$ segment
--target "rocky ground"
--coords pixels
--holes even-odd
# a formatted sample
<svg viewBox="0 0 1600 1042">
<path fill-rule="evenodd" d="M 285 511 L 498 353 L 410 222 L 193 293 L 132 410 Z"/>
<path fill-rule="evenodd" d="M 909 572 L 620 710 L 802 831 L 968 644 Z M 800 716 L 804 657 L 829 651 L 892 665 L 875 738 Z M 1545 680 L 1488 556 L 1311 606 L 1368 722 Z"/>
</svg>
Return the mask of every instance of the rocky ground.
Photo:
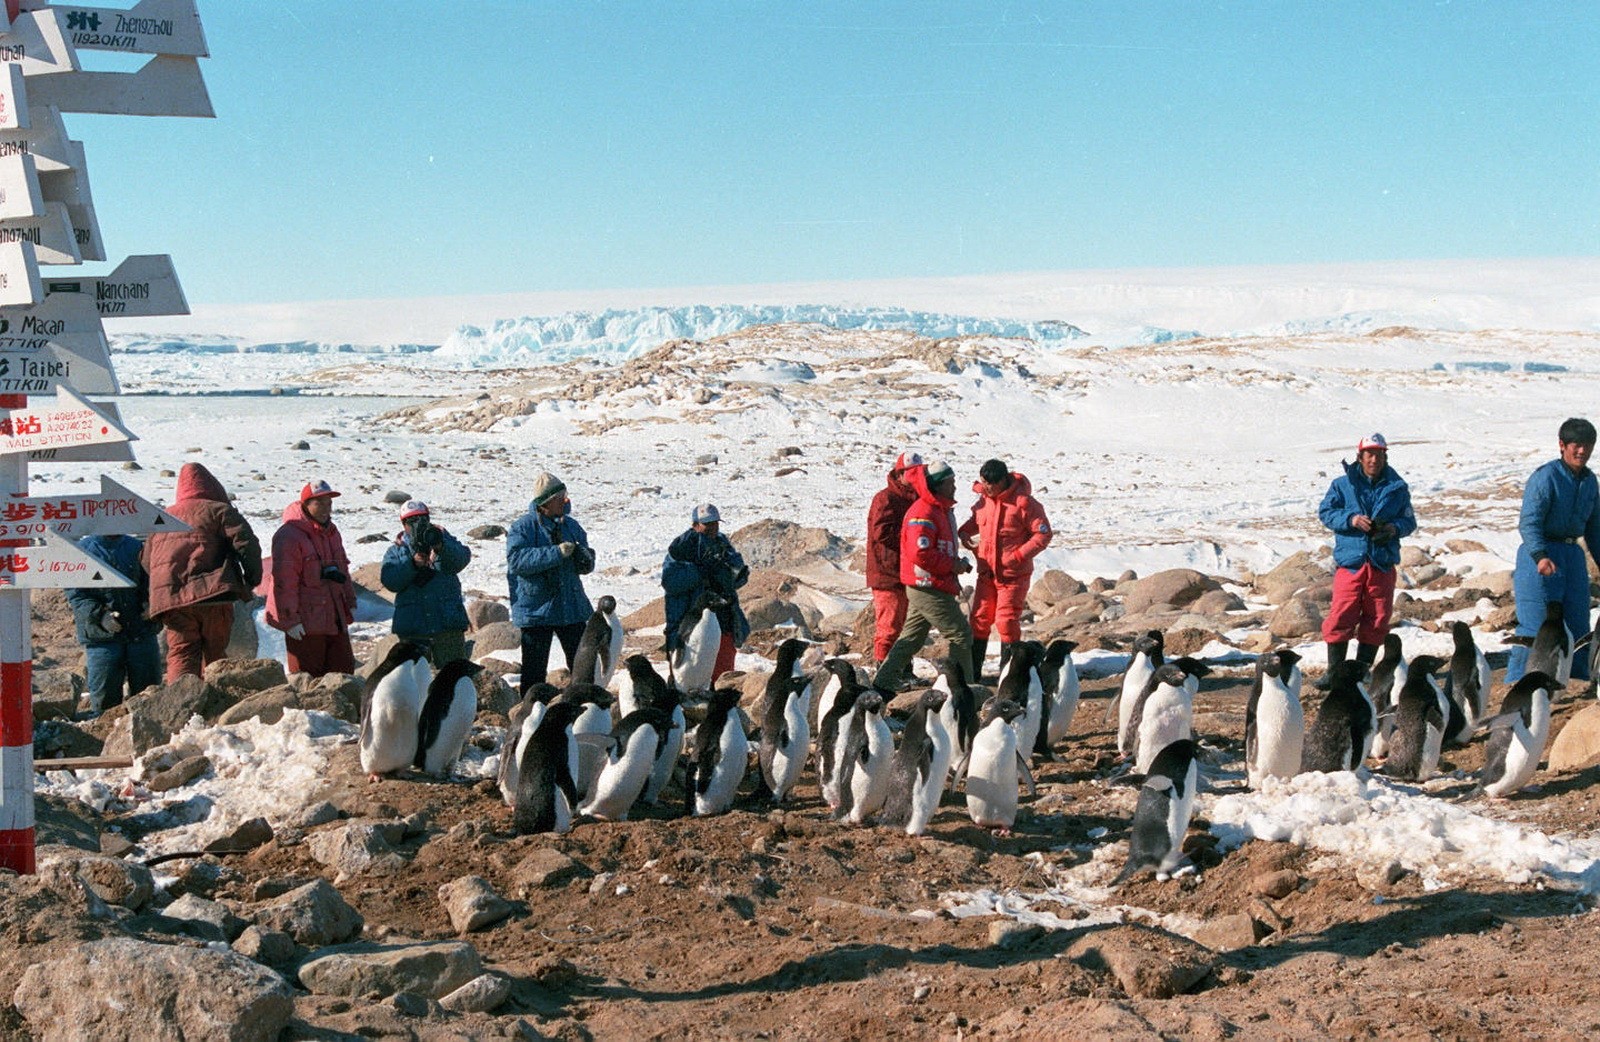
<svg viewBox="0 0 1600 1042">
<path fill-rule="evenodd" d="M 949 801 L 922 838 L 831 821 L 809 770 L 788 806 L 776 810 L 750 798 L 716 819 L 680 817 L 680 794 L 624 823 L 581 822 L 568 835 L 517 836 L 492 781 L 364 780 L 352 745 L 339 746 L 292 816 L 250 825 L 218 842 L 222 852 L 139 865 L 153 820 L 140 802 L 177 792 L 212 768 L 195 752 L 162 744 L 192 713 L 227 723 L 312 708 L 352 720 L 359 681 L 289 684 L 271 664 L 240 660 L 200 681 L 152 691 L 90 726 L 49 719 L 72 701 L 74 653 L 52 598 L 39 597 L 35 630 L 41 662 L 39 754 L 117 752 L 139 759 L 138 784 L 110 775 L 134 797 L 98 813 L 78 802 L 40 799 L 40 874 L 0 880 L 0 940 L 18 955 L 0 965 L 0 1028 L 13 1038 L 775 1038 L 970 1037 L 1399 1038 L 1582 1038 L 1600 1033 L 1600 969 L 1586 958 L 1599 938 L 1589 896 L 1536 880 L 1521 885 L 1471 877 L 1438 889 L 1398 865 L 1358 866 L 1284 842 L 1220 849 L 1201 808 L 1186 843 L 1200 871 L 1171 881 L 1138 878 L 1095 903 L 1065 883 L 1108 876 L 1119 866 L 1135 792 L 1107 783 L 1116 751 L 1103 714 L 1117 677 L 1090 678 L 1072 730 L 1005 839 L 971 825 L 959 796 Z M 1301 554 L 1267 576 L 1225 579 L 1183 571 L 1078 583 L 1057 572 L 1035 583 L 1031 631 L 1113 651 L 1143 629 L 1162 628 L 1175 651 L 1253 651 L 1313 634 L 1326 600 L 1326 565 Z M 734 537 L 764 568 L 752 582 L 763 620 L 781 617 L 840 654 L 862 649 L 859 618 L 823 615 L 811 593 L 848 570 L 850 548 L 822 534 L 766 525 Z M 1485 639 L 1507 624 L 1505 575 L 1474 570 L 1472 546 L 1409 558 L 1402 614 L 1421 641 L 1451 612 L 1467 613 Z M 1556 833 L 1590 834 L 1599 769 L 1585 747 L 1492 814 Z M 1196 702 L 1196 729 L 1215 753 L 1218 792 L 1235 789 L 1249 676 L 1243 664 L 1208 677 Z M 1018 905 L 1047 891 L 1053 929 L 1009 915 L 955 915 L 990 894 Z M 1438 799 L 1463 797 L 1482 756 L 1482 739 L 1446 755 Z M 493 672 L 483 680 L 479 740 L 492 747 L 510 695 Z M 476 606 L 480 655 L 503 637 L 488 602 Z M 1555 711 L 1558 732 L 1588 704 L 1576 685 Z M 769 649 L 785 631 L 764 629 L 750 646 Z M 654 605 L 629 621 L 648 627 Z"/>
</svg>

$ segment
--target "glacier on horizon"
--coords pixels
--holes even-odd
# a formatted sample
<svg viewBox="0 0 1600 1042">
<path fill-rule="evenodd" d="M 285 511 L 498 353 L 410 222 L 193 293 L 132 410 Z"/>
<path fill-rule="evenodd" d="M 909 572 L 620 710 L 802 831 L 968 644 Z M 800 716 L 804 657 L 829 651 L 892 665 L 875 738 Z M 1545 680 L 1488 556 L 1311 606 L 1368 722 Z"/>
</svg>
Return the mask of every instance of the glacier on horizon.
<svg viewBox="0 0 1600 1042">
<path fill-rule="evenodd" d="M 1045 345 L 1086 338 L 1084 330 L 1061 320 L 1021 321 L 949 315 L 894 308 L 853 308 L 819 305 L 772 306 L 698 305 L 682 307 L 652 307 L 594 312 L 578 311 L 552 316 L 499 320 L 487 329 L 465 325 L 458 328 L 435 353 L 477 366 L 555 364 L 586 357 L 610 363 L 634 358 L 675 339 L 703 340 L 762 325 L 798 323 L 817 324 L 844 330 L 880 330 L 903 329 L 929 338 L 974 335 L 1030 339 Z"/>
</svg>

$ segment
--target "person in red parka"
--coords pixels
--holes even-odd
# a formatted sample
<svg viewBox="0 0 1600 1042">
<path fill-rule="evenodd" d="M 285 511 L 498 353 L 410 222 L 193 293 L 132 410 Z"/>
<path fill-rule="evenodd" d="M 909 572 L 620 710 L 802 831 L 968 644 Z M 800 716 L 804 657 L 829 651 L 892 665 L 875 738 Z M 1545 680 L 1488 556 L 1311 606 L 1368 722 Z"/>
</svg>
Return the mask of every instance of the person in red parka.
<svg viewBox="0 0 1600 1042">
<path fill-rule="evenodd" d="M 905 620 L 907 601 L 905 587 L 900 578 L 900 543 L 902 522 L 907 511 L 917 498 L 916 490 L 907 482 L 907 470 L 924 462 L 916 452 L 904 452 L 897 458 L 888 474 L 885 487 L 877 492 L 871 501 L 867 524 L 866 579 L 872 593 L 874 612 L 874 635 L 873 654 L 875 665 L 880 665 L 899 636 Z"/>
<path fill-rule="evenodd" d="M 271 584 L 267 595 L 267 623 L 285 632 L 289 671 L 319 676 L 332 672 L 353 673 L 355 668 L 349 630 L 357 603 L 348 560 L 339 531 L 332 521 L 332 500 L 340 495 L 325 480 L 314 480 L 303 487 L 298 499 L 283 510 L 282 524 L 272 539 Z"/>
<path fill-rule="evenodd" d="M 1004 462 L 992 458 L 983 464 L 973 490 L 979 496 L 959 533 L 963 546 L 974 552 L 977 564 L 977 581 L 970 612 L 973 641 L 972 665 L 974 677 L 980 675 L 991 631 L 998 631 L 1001 642 L 1001 669 L 1010 656 L 1011 646 L 1022 638 L 1020 623 L 1031 581 L 1034 558 L 1049 545 L 1053 534 L 1043 507 L 1033 498 L 1029 478 L 1010 470 Z"/>
<path fill-rule="evenodd" d="M 165 679 L 169 683 L 186 674 L 201 676 L 205 665 L 224 657 L 232 626 L 235 601 L 251 599 L 253 589 L 262 579 L 261 544 L 249 524 L 232 505 L 224 487 L 201 463 L 185 463 L 179 471 L 174 501 L 166 510 L 190 526 L 187 532 L 164 532 L 148 535 L 141 556 L 151 586 L 147 616 L 161 622 L 166 631 L 167 659 Z"/>
<path fill-rule="evenodd" d="M 911 468 L 905 475 L 919 498 L 907 511 L 901 527 L 900 576 L 907 593 L 907 612 L 902 632 L 874 676 L 873 687 L 889 693 L 897 691 L 905 671 L 931 629 L 936 629 L 948 640 L 951 660 L 964 665 L 970 662 L 971 632 L 959 601 L 960 587 L 958 577 L 973 567 L 960 557 L 953 508 L 955 504 L 955 480 L 953 470 L 942 460 Z"/>
</svg>

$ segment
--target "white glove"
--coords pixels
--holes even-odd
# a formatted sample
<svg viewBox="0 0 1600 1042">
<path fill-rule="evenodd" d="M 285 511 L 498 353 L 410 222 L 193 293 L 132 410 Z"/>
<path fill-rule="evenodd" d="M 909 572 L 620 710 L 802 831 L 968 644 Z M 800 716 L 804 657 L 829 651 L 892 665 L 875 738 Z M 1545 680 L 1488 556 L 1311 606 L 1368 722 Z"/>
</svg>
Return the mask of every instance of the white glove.
<svg viewBox="0 0 1600 1042">
<path fill-rule="evenodd" d="M 304 624 L 296 623 L 286 631 L 286 636 L 297 641 L 303 639 L 306 633 Z"/>
</svg>

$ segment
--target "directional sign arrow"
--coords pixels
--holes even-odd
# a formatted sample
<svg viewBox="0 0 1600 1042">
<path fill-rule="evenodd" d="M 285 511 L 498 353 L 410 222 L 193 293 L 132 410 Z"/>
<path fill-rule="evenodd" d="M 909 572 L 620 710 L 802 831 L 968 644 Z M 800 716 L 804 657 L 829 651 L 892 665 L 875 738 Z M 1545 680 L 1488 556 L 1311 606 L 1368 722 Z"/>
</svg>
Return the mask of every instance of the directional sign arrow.
<svg viewBox="0 0 1600 1042">
<path fill-rule="evenodd" d="M 0 587 L 31 588 L 53 588 L 130 587 L 135 585 L 132 580 L 85 551 L 70 539 L 48 531 L 43 537 L 42 545 L 0 548 Z"/>
<path fill-rule="evenodd" d="M 80 68 L 75 52 L 69 43 L 54 9 L 43 8 L 20 13 L 8 30 L 0 34 L 0 60 L 18 65 L 24 74 L 30 76 L 74 72 Z"/>
<path fill-rule="evenodd" d="M 31 450 L 27 455 L 28 464 L 74 462 L 128 462 L 134 459 L 131 442 L 120 442 L 73 446 L 58 448 L 44 448 Z M 120 425 L 120 411 L 113 402 L 93 402 L 93 407 Z"/>
<path fill-rule="evenodd" d="M 33 305 L 45 299 L 39 277 L 36 253 L 31 242 L 23 241 L 5 242 L 0 240 L 0 307 L 21 307 Z"/>
<path fill-rule="evenodd" d="M 62 386 L 90 393 L 119 393 L 120 389 L 109 367 L 78 356 L 53 343 L 39 351 L 0 351 L 0 394 L 47 394 Z"/>
<path fill-rule="evenodd" d="M 132 73 L 78 71 L 30 78 L 27 83 L 28 100 L 33 104 L 52 105 L 67 113 L 194 117 L 211 117 L 215 115 L 196 58 L 186 56 L 156 55 L 137 71 Z"/>
<path fill-rule="evenodd" d="M 37 264 L 79 264 L 82 259 L 66 205 L 62 203 L 44 203 L 44 216 L 0 220 L 0 241 L 25 241 L 33 243 Z"/>
<path fill-rule="evenodd" d="M 71 376 L 62 379 L 77 391 L 88 394 L 116 394 L 121 392 L 113 371 L 110 350 L 96 306 L 88 294 L 67 292 L 44 297 L 44 303 L 28 308 L 0 308 L 0 353 L 36 353 L 43 361 L 52 358 L 70 362 Z"/>
<path fill-rule="evenodd" d="M 170 257 L 166 255 L 135 255 L 125 258 L 109 275 L 98 277 L 52 278 L 45 281 L 44 288 L 47 296 L 81 294 L 94 301 L 101 315 L 108 317 L 139 317 L 187 315 L 190 311 Z"/>
<path fill-rule="evenodd" d="M 33 156 L 36 168 L 39 173 L 68 169 L 72 163 L 72 154 L 67 147 L 68 138 L 59 110 L 47 105 L 36 105 L 27 113 L 30 118 L 28 126 L 12 129 L 0 129 L 0 154 L 28 154 Z M 0 89 L 5 85 L 5 78 L 0 78 Z"/>
<path fill-rule="evenodd" d="M 55 5 L 74 47 L 95 50 L 115 50 L 133 53 L 208 56 L 208 49 L 195 5 L 191 0 L 141 0 L 130 9 L 111 9 L 70 5 Z"/>
<path fill-rule="evenodd" d="M 86 159 L 81 141 L 69 141 L 67 145 L 73 161 L 70 169 L 38 174 L 43 203 L 59 202 L 64 205 L 77 247 L 83 260 L 102 261 L 106 259 L 89 185 Z"/>
<path fill-rule="evenodd" d="M 0 500 L 0 539 L 41 537 L 48 531 L 75 539 L 91 535 L 117 534 L 140 535 L 158 532 L 181 532 L 190 529 L 186 523 L 108 477 L 102 474 L 100 495 L 87 494 L 17 497 Z"/>
<path fill-rule="evenodd" d="M 43 213 L 43 196 L 33 156 L 24 152 L 0 150 L 0 219 L 8 218 L 41 217 Z"/>
<path fill-rule="evenodd" d="M 24 86 L 24 75 L 20 66 L 10 63 L 0 64 L 0 130 L 10 130 L 30 127 L 27 92 Z"/>
<path fill-rule="evenodd" d="M 58 387 L 55 402 L 47 406 L 15 409 L 0 419 L 0 454 L 20 453 L 43 448 L 66 448 L 136 440 L 136 436 L 65 387 Z"/>
</svg>

